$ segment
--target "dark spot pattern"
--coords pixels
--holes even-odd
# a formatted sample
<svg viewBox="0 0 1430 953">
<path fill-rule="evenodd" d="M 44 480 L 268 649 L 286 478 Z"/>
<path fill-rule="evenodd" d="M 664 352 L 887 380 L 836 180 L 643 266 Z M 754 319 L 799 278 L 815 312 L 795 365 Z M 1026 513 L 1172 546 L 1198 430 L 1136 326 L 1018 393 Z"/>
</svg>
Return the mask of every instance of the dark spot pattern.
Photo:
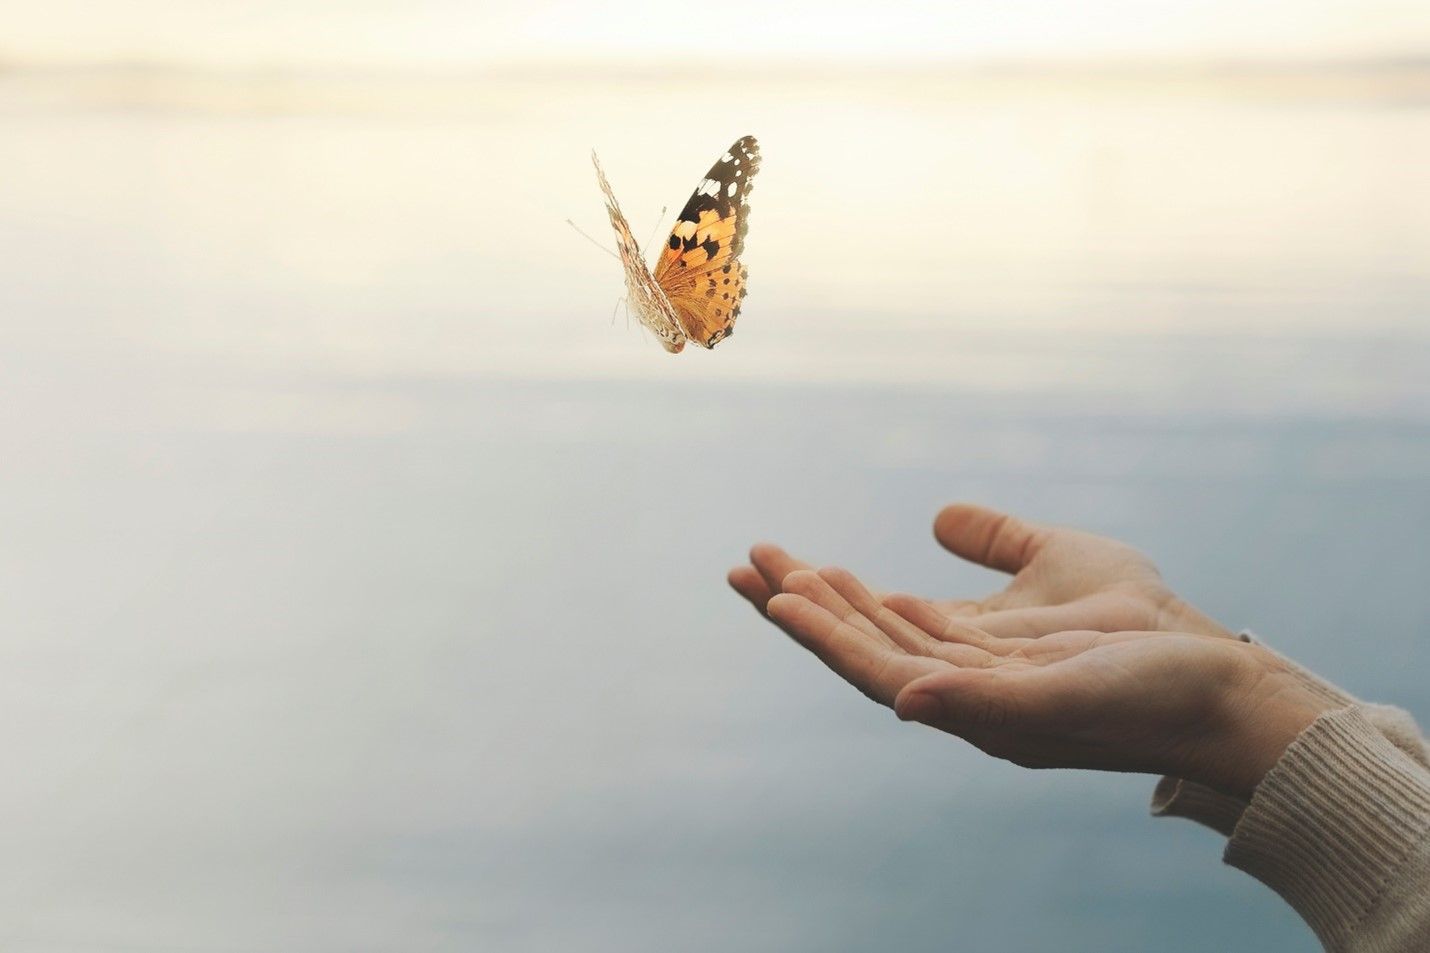
<svg viewBox="0 0 1430 953">
<path fill-rule="evenodd" d="M 665 253 L 653 276 L 675 310 L 680 327 L 692 341 L 711 347 L 731 334 L 746 294 L 747 271 L 739 263 L 748 229 L 749 193 L 760 164 L 759 147 L 753 137 L 743 137 L 716 161 L 678 215 Z M 696 249 L 704 253 L 702 261 L 693 257 Z"/>
<path fill-rule="evenodd" d="M 747 229 L 745 218 L 753 176 L 758 172 L 760 161 L 758 145 L 753 137 L 746 136 L 734 143 L 727 152 L 711 166 L 698 188 L 678 215 L 678 222 L 700 223 L 702 212 L 713 210 L 721 220 L 737 213 L 737 226 L 731 249 L 731 256 L 739 256 Z M 689 251 L 698 245 L 693 235 L 683 241 L 685 251 Z M 675 250 L 676 235 L 671 235 L 671 248 Z M 708 251 L 712 257 L 718 245 Z"/>
</svg>

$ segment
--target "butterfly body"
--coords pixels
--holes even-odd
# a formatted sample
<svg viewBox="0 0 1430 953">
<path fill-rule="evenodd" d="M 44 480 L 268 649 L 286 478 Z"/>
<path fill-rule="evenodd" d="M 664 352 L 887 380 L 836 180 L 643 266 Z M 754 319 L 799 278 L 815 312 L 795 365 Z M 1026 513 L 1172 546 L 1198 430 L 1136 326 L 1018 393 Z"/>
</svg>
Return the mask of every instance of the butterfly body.
<svg viewBox="0 0 1430 953">
<path fill-rule="evenodd" d="M 624 268 L 631 309 L 668 352 L 678 353 L 688 340 L 708 349 L 731 335 L 744 298 L 747 273 L 740 261 L 747 225 L 749 189 L 760 164 L 759 148 L 753 136 L 739 139 L 710 169 L 677 218 L 653 271 L 646 265 L 638 245 L 594 153 L 593 159 Z"/>
</svg>

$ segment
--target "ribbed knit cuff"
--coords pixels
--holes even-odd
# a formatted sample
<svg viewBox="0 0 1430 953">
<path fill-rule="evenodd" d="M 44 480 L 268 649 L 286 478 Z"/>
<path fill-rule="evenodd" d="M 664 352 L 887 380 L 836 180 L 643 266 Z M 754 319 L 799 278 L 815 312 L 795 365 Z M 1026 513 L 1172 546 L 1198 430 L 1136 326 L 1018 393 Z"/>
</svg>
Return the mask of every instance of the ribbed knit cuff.
<svg viewBox="0 0 1430 953">
<path fill-rule="evenodd" d="M 1221 793 L 1198 783 L 1179 778 L 1165 776 L 1160 779 L 1154 791 L 1151 804 L 1151 815 L 1161 817 L 1179 817 L 1188 819 L 1215 830 L 1225 836 L 1230 837 L 1248 802 L 1239 798 Z"/>
<path fill-rule="evenodd" d="M 1180 778 L 1165 776 L 1159 779 L 1152 796 L 1150 811 L 1153 816 L 1185 818 L 1230 837 L 1249 801 Z M 1422 766 L 1430 768 L 1430 757 L 1415 719 L 1404 710 L 1391 706 L 1366 704 L 1360 706 L 1367 720 L 1392 744 Z"/>
<path fill-rule="evenodd" d="M 1430 755 L 1418 724 L 1410 713 L 1398 707 L 1378 704 L 1361 703 L 1361 707 L 1368 721 L 1390 742 L 1422 766 L 1430 768 Z"/>
<path fill-rule="evenodd" d="M 1283 897 L 1305 919 L 1329 950 L 1341 950 L 1430 825 L 1430 774 L 1385 738 L 1357 706 L 1325 713 L 1300 734 L 1257 787 L 1226 848 L 1224 861 L 1256 877 Z"/>
</svg>

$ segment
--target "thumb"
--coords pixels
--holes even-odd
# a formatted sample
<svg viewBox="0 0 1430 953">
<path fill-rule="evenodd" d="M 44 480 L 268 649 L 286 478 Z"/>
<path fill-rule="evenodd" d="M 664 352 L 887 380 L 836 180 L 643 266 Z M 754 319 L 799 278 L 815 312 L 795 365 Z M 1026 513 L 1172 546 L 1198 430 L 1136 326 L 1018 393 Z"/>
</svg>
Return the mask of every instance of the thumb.
<svg viewBox="0 0 1430 953">
<path fill-rule="evenodd" d="M 1016 574 L 1029 563 L 1054 532 L 1049 528 L 1025 521 L 1011 515 L 977 505 L 960 503 L 947 506 L 938 513 L 934 523 L 934 535 L 941 545 L 959 557 L 990 568 Z"/>
</svg>

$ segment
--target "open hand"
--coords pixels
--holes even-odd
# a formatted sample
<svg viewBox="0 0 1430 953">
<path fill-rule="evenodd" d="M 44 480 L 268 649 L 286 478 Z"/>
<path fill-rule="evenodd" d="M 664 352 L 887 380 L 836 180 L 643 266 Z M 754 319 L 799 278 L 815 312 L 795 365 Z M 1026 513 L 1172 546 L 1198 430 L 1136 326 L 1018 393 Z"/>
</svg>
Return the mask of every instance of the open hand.
<svg viewBox="0 0 1430 953">
<path fill-rule="evenodd" d="M 783 591 L 767 601 L 769 617 L 838 674 L 876 702 L 894 708 L 901 719 L 919 721 L 964 738 L 986 752 L 1028 767 L 1075 767 L 1174 774 L 1246 797 L 1290 742 L 1330 704 L 1309 693 L 1275 656 L 1260 648 L 1213 635 L 1140 631 L 1062 631 L 1035 638 L 996 635 L 908 595 L 878 599 L 844 569 L 794 570 L 782 580 Z"/>
</svg>

